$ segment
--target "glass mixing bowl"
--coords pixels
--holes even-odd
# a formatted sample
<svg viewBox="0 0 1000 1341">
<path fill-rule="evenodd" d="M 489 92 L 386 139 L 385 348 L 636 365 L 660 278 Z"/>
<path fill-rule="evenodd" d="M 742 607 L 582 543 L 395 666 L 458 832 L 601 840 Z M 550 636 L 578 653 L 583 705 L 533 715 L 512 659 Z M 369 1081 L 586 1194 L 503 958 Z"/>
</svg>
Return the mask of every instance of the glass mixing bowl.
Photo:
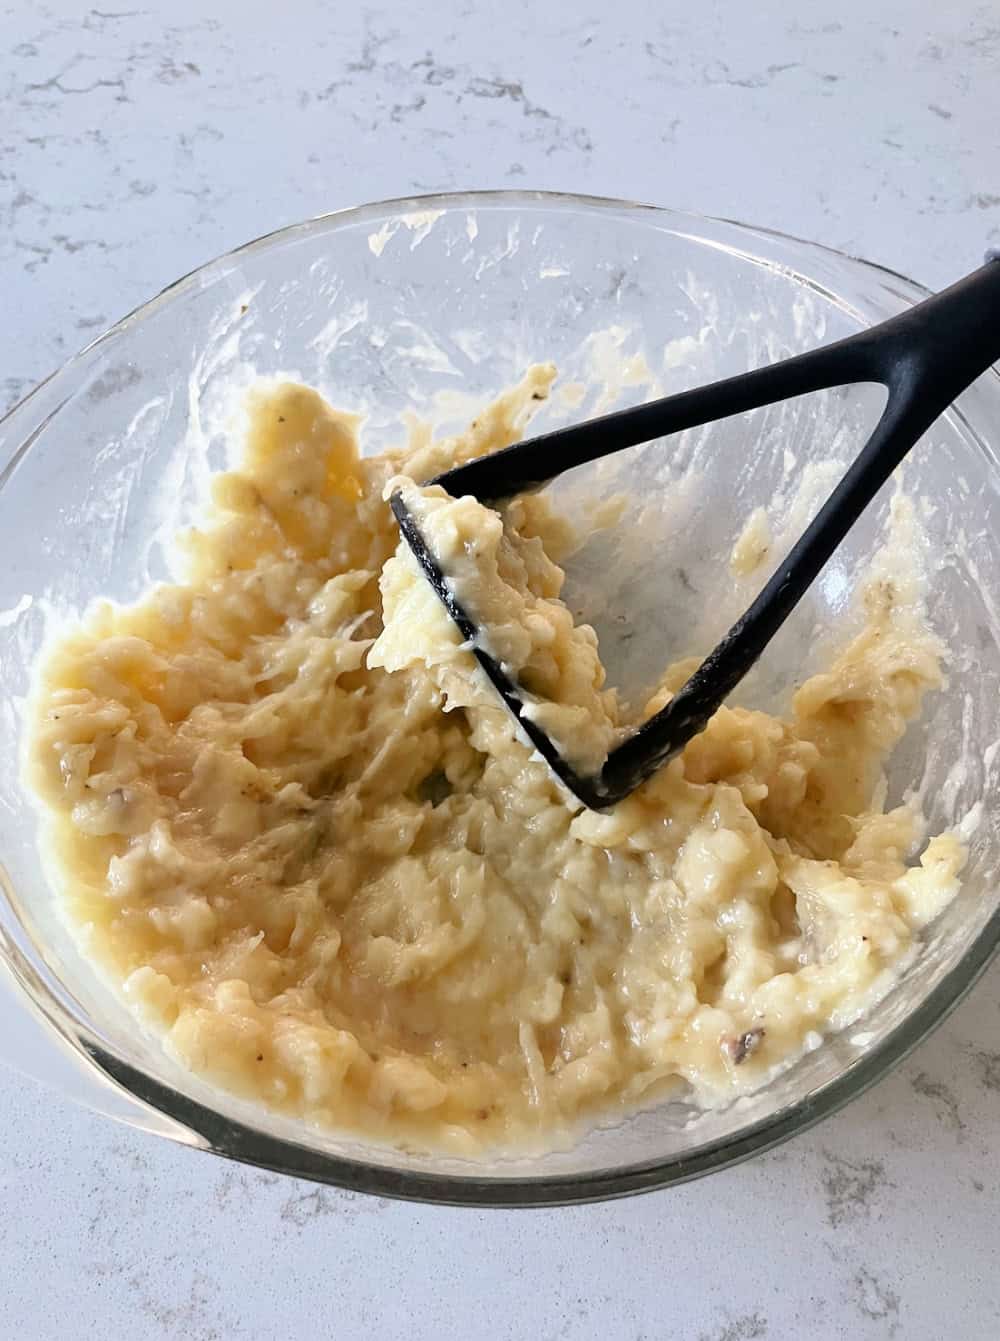
<svg viewBox="0 0 1000 1341">
<path fill-rule="evenodd" d="M 757 1094 L 722 1111 L 701 1113 L 676 1100 L 591 1132 L 570 1150 L 477 1163 L 383 1148 L 304 1126 L 228 1096 L 175 1066 L 78 953 L 45 877 L 34 811 L 16 770 L 32 663 L 53 624 L 103 594 L 128 602 L 168 571 L 167 538 L 197 507 L 207 472 L 227 462 L 226 426 L 236 393 L 259 373 L 289 373 L 317 386 L 335 403 L 366 412 L 366 451 L 400 440 L 399 414 L 411 408 L 441 425 L 458 424 L 536 359 L 553 359 L 578 393 L 551 401 L 539 426 L 732 373 L 852 332 L 916 302 L 925 292 L 907 279 L 828 250 L 766 231 L 620 202 L 536 193 L 485 193 L 404 200 L 336 213 L 265 237 L 192 273 L 100 337 L 0 421 L 0 517 L 5 561 L 0 574 L 0 747 L 8 764 L 0 777 L 0 948 L 2 962 L 0 1055 L 93 1108 L 134 1125 L 238 1160 L 367 1192 L 438 1202 L 505 1205 L 562 1203 L 616 1196 L 686 1180 L 771 1147 L 829 1114 L 875 1081 L 937 1024 L 975 980 L 997 947 L 1000 812 L 982 803 L 997 782 L 996 705 L 1000 696 L 1000 377 L 987 373 L 929 433 L 904 469 L 926 533 L 930 621 L 950 647 L 949 680 L 891 760 L 890 801 L 917 787 L 932 831 L 962 823 L 971 849 L 961 894 L 927 933 L 923 950 L 869 1018 L 829 1038 Z M 766 503 L 790 536 L 805 518 L 797 481 L 811 478 L 815 493 L 860 443 L 882 400 L 872 387 L 808 398 L 629 453 L 585 481 L 577 496 L 624 488 L 630 509 L 618 529 L 643 534 L 640 559 L 613 563 L 599 536 L 571 578 L 612 653 L 622 613 L 643 636 L 619 662 L 642 674 L 708 645 L 755 590 L 730 573 L 726 557 L 752 508 Z M 769 704 L 781 699 L 853 620 L 849 595 L 879 546 L 890 488 L 859 524 L 738 698 Z"/>
</svg>

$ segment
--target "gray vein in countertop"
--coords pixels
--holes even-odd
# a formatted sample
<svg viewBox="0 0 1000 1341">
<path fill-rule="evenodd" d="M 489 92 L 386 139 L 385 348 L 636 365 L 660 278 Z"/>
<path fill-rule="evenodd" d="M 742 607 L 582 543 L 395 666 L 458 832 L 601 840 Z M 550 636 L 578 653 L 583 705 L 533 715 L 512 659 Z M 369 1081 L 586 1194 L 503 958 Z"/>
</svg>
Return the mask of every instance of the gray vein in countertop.
<svg viewBox="0 0 1000 1341">
<path fill-rule="evenodd" d="M 330 1216 L 351 1219 L 356 1216 L 377 1214 L 385 1211 L 391 1204 L 384 1199 L 336 1189 L 316 1188 L 314 1190 L 289 1196 L 280 1209 L 280 1219 L 300 1229 L 306 1228 L 312 1221 Z"/>
<path fill-rule="evenodd" d="M 862 1267 L 856 1272 L 853 1280 L 854 1290 L 852 1296 L 852 1302 L 861 1316 L 868 1321 L 886 1323 L 882 1333 L 891 1337 L 897 1334 L 900 1324 L 900 1298 L 897 1293 L 875 1277 L 872 1272 Z"/>
<path fill-rule="evenodd" d="M 1000 1052 L 979 1049 L 973 1051 L 972 1055 L 978 1067 L 980 1082 L 984 1089 L 995 1094 L 1000 1094 Z"/>
<path fill-rule="evenodd" d="M 878 1197 L 893 1186 L 888 1176 L 884 1162 L 879 1159 L 853 1160 L 826 1150 L 823 1155 L 826 1166 L 821 1175 L 826 1204 L 827 1221 L 833 1229 L 870 1216 Z"/>
<path fill-rule="evenodd" d="M 955 1094 L 946 1084 L 929 1076 L 922 1070 L 910 1080 L 911 1086 L 916 1094 L 933 1102 L 936 1108 L 941 1124 L 958 1135 L 960 1140 L 965 1130 L 965 1124 L 960 1113 L 959 1104 Z"/>
<path fill-rule="evenodd" d="M 500 75 L 479 74 L 470 65 L 443 63 L 429 50 L 409 64 L 383 54 L 400 35 L 396 30 L 378 33 L 369 25 L 358 58 L 345 63 L 343 76 L 326 84 L 310 96 L 322 102 L 333 99 L 342 103 L 357 124 L 376 124 L 381 113 L 397 124 L 413 121 L 430 106 L 439 119 L 443 108 L 460 109 L 466 99 L 510 103 L 530 123 L 542 123 L 525 138 L 542 144 L 546 155 L 571 148 L 588 154 L 593 148 L 591 137 L 582 125 L 571 125 L 563 117 L 529 96 L 522 81 Z M 362 85 L 373 105 L 365 114 L 351 110 L 351 100 Z M 426 90 L 403 98 L 383 92 L 383 86 L 389 90 L 406 90 L 415 84 Z"/>
<path fill-rule="evenodd" d="M 769 1326 L 766 1318 L 758 1310 L 731 1318 L 712 1329 L 698 1333 L 698 1341 L 758 1341 L 769 1336 Z"/>
</svg>

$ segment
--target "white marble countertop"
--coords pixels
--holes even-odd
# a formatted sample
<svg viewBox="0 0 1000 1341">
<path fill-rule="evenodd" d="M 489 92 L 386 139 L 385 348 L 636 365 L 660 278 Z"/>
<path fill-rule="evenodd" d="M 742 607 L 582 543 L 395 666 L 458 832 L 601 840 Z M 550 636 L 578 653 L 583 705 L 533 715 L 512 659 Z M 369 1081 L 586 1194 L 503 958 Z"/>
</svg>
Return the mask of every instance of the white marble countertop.
<svg viewBox="0 0 1000 1341">
<path fill-rule="evenodd" d="M 884 262 L 933 285 L 954 277 L 1000 239 L 1000 22 L 995 3 L 914 0 L 678 5 L 647 0 L 478 3 L 452 1 L 362 9 L 310 0 L 287 3 L 109 0 L 101 10 L 63 0 L 0 3 L 0 410 L 114 319 L 199 262 L 278 225 L 361 200 L 455 187 L 528 185 L 634 197 L 772 225 Z M 995 967 L 951 1019 L 892 1076 L 836 1118 L 769 1155 L 695 1185 L 615 1204 L 547 1212 L 463 1212 L 372 1201 L 240 1168 L 113 1126 L 0 1068 L 0 1173 L 6 1210 L 0 1222 L 0 1335 L 13 1338 L 282 1338 L 463 1336 L 741 1341 L 757 1338 L 992 1338 L 1000 1334 L 997 1213 L 1000 1206 L 1000 972 Z"/>
</svg>

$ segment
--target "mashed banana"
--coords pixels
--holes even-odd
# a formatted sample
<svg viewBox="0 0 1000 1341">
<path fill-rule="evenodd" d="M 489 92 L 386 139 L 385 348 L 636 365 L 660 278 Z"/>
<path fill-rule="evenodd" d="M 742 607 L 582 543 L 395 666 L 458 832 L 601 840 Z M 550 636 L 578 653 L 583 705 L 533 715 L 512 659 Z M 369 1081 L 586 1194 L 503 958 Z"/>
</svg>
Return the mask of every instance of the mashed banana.
<svg viewBox="0 0 1000 1341">
<path fill-rule="evenodd" d="M 720 1104 L 758 1085 L 823 1032 L 843 1026 L 871 1005 L 915 946 L 919 931 L 954 894 L 964 851 L 950 834 L 931 839 L 915 867 L 906 862 L 919 822 L 907 808 L 881 813 L 880 765 L 939 678 L 938 649 L 916 614 L 883 580 L 868 593 L 868 625 L 829 670 L 799 688 L 787 720 L 730 707 L 640 791 L 605 814 L 579 810 L 520 737 L 398 537 L 382 493 L 396 474 L 419 480 L 517 438 L 554 372 L 539 366 L 460 437 L 366 460 L 358 456 L 355 420 L 291 383 L 256 393 L 243 466 L 215 479 L 210 521 L 182 539 L 186 576 L 127 609 L 101 604 L 51 651 L 39 671 L 30 764 L 63 897 L 87 948 L 181 1061 L 227 1088 L 308 1120 L 380 1139 L 471 1153 L 499 1144 L 559 1142 L 583 1119 L 606 1119 L 682 1085 L 699 1104 Z M 490 509 L 406 484 L 440 559 L 487 628 L 493 649 L 518 670 L 539 719 L 581 766 L 596 765 L 623 729 L 618 705 L 604 685 L 595 639 L 558 601 L 566 530 L 530 497 L 508 507 L 504 526 Z M 650 713 L 685 679 L 688 662 L 669 671 Z"/>
</svg>

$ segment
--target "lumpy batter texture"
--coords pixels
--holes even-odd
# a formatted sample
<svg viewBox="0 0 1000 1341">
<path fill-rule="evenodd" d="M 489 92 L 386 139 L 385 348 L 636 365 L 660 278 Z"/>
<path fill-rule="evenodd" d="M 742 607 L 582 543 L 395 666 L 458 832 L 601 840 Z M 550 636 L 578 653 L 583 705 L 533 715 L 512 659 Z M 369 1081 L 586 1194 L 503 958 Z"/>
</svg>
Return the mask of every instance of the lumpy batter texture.
<svg viewBox="0 0 1000 1341">
<path fill-rule="evenodd" d="M 828 670 L 798 688 L 785 720 L 730 706 L 639 792 L 604 814 L 580 810 L 523 741 L 398 538 L 383 492 L 397 474 L 417 481 L 518 438 L 554 372 L 538 366 L 459 438 L 437 442 L 420 433 L 406 450 L 367 460 L 358 456 L 356 422 L 301 385 L 281 384 L 255 393 L 242 466 L 215 479 L 210 519 L 182 539 L 185 579 L 126 609 L 102 604 L 50 651 L 38 674 L 30 765 L 62 894 L 87 949 L 182 1062 L 231 1090 L 307 1120 L 380 1138 L 471 1154 L 499 1144 L 547 1144 L 679 1088 L 700 1104 L 719 1104 L 757 1086 L 822 1033 L 857 1018 L 913 952 L 920 928 L 954 895 L 963 850 L 950 834 L 934 838 L 907 864 L 920 825 L 909 809 L 881 811 L 880 765 L 940 678 L 938 648 L 903 595 L 883 579 L 867 591 L 867 625 Z M 589 629 L 576 627 L 559 598 L 567 531 L 538 498 L 515 500 L 505 515 L 405 483 L 439 558 L 531 695 L 538 718 L 584 766 L 597 760 L 624 728 Z M 655 711 L 691 668 L 674 666 L 644 711 Z"/>
</svg>

